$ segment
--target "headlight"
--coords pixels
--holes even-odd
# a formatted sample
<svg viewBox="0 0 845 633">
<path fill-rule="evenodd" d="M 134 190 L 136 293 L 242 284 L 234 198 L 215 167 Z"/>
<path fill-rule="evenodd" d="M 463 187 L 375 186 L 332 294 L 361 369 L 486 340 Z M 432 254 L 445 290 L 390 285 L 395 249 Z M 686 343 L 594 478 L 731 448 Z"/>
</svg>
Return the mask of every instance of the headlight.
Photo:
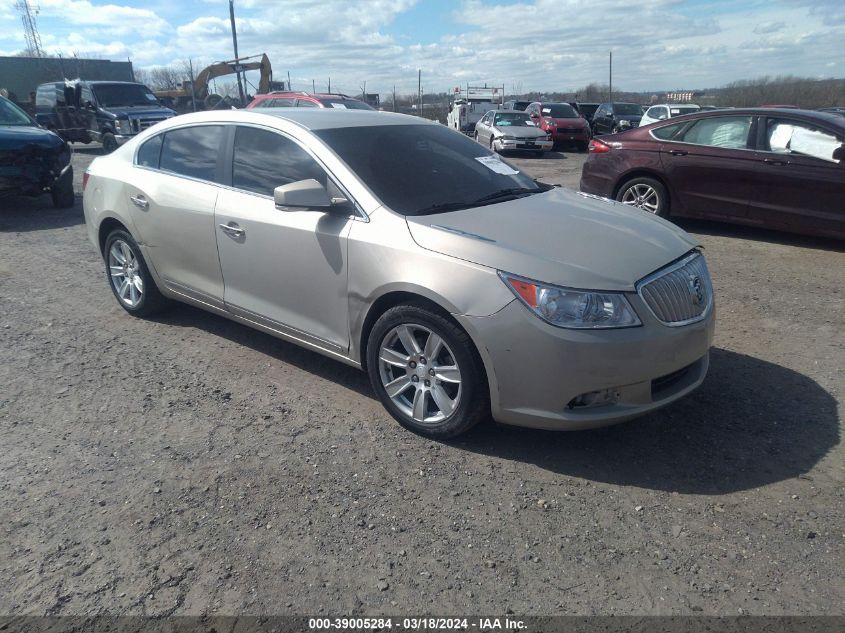
<svg viewBox="0 0 845 633">
<path fill-rule="evenodd" d="M 131 122 L 128 120 L 117 120 L 116 123 L 116 129 L 119 134 L 132 134 L 131 126 Z"/>
<path fill-rule="evenodd" d="M 547 141 L 551 141 L 552 139 L 552 135 L 549 134 L 542 138 Z"/>
<path fill-rule="evenodd" d="M 517 297 L 538 316 L 549 323 L 562 328 L 585 329 L 625 328 L 639 326 L 641 323 L 626 297 L 622 293 L 576 290 L 548 285 L 499 271 L 499 275 Z"/>
<path fill-rule="evenodd" d="M 511 135 L 502 135 L 501 137 L 500 135 L 500 140 L 515 140 L 515 137 Z"/>
<path fill-rule="evenodd" d="M 548 118 L 546 118 L 545 121 L 547 125 L 551 127 L 555 127 L 555 123 L 554 119 Z"/>
<path fill-rule="evenodd" d="M 619 125 L 622 126 L 630 126 L 630 121 L 628 120 L 624 120 L 624 119 L 619 121 Z"/>
</svg>

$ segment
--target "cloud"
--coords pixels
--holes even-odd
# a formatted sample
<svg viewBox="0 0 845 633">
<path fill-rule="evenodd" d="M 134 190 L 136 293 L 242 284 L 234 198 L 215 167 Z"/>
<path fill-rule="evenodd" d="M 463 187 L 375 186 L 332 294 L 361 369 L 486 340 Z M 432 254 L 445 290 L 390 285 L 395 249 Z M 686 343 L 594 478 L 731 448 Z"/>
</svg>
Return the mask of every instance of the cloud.
<svg viewBox="0 0 845 633">
<path fill-rule="evenodd" d="M 783 21 L 767 21 L 759 24 L 753 29 L 753 33 L 758 34 L 765 34 L 774 33 L 780 31 L 784 29 L 786 25 Z"/>
</svg>

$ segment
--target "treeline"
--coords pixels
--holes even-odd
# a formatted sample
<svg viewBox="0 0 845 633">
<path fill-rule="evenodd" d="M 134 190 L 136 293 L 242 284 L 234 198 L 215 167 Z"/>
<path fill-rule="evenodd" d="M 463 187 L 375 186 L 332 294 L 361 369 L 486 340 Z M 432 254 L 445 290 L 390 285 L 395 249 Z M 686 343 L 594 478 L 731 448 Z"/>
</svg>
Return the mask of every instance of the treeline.
<svg viewBox="0 0 845 633">
<path fill-rule="evenodd" d="M 756 79 L 733 82 L 721 88 L 707 92 L 724 105 L 731 105 L 739 107 L 749 107 L 768 104 L 791 105 L 812 109 L 835 106 L 845 106 L 845 79 L 816 79 L 791 76 L 771 77 L 766 76 Z"/>
</svg>

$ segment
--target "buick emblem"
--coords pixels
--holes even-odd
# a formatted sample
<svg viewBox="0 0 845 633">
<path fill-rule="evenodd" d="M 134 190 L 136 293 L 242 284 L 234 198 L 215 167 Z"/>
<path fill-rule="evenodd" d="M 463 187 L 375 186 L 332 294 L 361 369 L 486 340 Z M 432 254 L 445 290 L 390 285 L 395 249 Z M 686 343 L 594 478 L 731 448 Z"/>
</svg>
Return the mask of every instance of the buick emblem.
<svg viewBox="0 0 845 633">
<path fill-rule="evenodd" d="M 701 279 L 696 275 L 690 275 L 688 281 L 689 289 L 694 305 L 701 305 L 705 298 L 705 294 Z"/>
</svg>

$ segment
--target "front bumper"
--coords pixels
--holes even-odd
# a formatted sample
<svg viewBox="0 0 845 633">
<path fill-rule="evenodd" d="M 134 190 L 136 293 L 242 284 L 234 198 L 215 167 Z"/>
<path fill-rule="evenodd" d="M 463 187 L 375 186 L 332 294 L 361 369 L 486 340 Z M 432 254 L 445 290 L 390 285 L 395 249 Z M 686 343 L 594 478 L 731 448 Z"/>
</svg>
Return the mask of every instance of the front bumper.
<svg viewBox="0 0 845 633">
<path fill-rule="evenodd" d="M 497 313 L 487 317 L 463 317 L 465 327 L 472 331 L 482 351 L 490 381 L 493 418 L 502 423 L 554 430 L 576 430 L 610 425 L 648 413 L 679 399 L 699 386 L 707 373 L 715 320 L 713 307 L 703 321 L 681 327 L 668 327 L 657 321 L 637 295 L 629 293 L 628 297 L 643 323 L 640 327 L 610 330 L 573 330 L 554 327 L 542 321 L 516 300 Z M 572 404 L 580 395 L 608 390 L 616 401 L 591 408 Z"/>
<path fill-rule="evenodd" d="M 553 147 L 553 141 L 542 139 L 517 139 L 513 140 L 501 139 L 497 139 L 495 142 L 496 147 L 502 151 L 550 151 Z"/>
</svg>

